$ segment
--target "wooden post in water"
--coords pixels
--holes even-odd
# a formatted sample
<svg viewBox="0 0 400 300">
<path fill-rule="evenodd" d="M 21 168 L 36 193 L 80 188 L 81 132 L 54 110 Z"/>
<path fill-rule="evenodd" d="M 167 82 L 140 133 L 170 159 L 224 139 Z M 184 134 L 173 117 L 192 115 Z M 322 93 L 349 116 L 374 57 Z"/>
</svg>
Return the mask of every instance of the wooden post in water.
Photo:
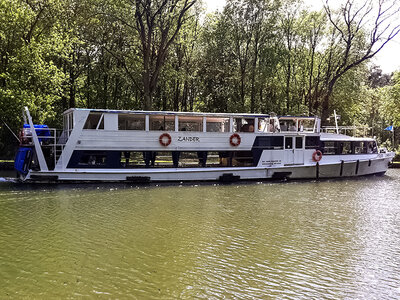
<svg viewBox="0 0 400 300">
<path fill-rule="evenodd" d="M 319 162 L 317 162 L 316 165 L 316 180 L 319 180 Z"/>
</svg>

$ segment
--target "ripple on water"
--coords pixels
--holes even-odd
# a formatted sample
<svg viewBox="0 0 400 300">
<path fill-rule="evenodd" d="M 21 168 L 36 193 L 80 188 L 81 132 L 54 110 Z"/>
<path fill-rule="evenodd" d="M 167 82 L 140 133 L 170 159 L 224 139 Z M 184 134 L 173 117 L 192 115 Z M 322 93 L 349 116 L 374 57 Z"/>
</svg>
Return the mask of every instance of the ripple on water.
<svg viewBox="0 0 400 300">
<path fill-rule="evenodd" d="M 27 186 L 8 183 L 0 183 L 0 297 L 66 298 L 89 297 L 121 298 L 128 296 L 139 299 L 182 298 L 230 298 L 246 299 L 275 297 L 291 299 L 306 298 L 364 298 L 391 299 L 400 297 L 400 211 L 399 170 L 390 170 L 385 177 L 369 177 L 352 180 L 334 180 L 314 182 L 261 183 L 232 185 L 158 186 L 141 187 L 118 185 L 79 185 Z"/>
</svg>

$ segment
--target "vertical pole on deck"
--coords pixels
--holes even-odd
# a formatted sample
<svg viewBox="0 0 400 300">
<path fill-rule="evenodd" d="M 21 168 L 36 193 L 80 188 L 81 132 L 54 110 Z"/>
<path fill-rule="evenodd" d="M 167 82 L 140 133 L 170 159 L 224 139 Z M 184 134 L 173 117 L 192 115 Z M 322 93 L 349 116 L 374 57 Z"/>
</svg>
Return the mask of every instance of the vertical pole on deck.
<svg viewBox="0 0 400 300">
<path fill-rule="evenodd" d="M 145 130 L 147 133 L 150 129 L 150 125 L 149 116 L 147 113 L 145 116 Z"/>
<path fill-rule="evenodd" d="M 179 128 L 178 120 L 178 116 L 176 114 L 175 117 L 175 132 L 178 132 Z M 164 129 L 165 131 L 165 128 Z"/>
<path fill-rule="evenodd" d="M 339 130 L 337 121 L 337 117 L 336 110 L 334 110 L 335 125 L 336 127 L 336 133 L 339 134 Z"/>
<path fill-rule="evenodd" d="M 68 139 L 70 135 L 70 127 L 69 123 L 70 119 L 70 114 L 68 114 L 67 117 L 67 135 Z"/>
</svg>

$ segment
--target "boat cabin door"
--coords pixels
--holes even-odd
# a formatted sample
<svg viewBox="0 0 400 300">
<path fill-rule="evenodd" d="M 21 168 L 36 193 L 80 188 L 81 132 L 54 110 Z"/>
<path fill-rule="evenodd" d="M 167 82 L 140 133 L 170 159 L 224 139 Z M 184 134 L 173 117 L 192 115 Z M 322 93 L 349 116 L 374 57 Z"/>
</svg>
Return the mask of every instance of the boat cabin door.
<svg viewBox="0 0 400 300">
<path fill-rule="evenodd" d="M 284 164 L 287 165 L 293 165 L 304 164 L 304 142 L 305 136 L 299 135 L 301 136 L 285 136 L 285 143 Z"/>
</svg>

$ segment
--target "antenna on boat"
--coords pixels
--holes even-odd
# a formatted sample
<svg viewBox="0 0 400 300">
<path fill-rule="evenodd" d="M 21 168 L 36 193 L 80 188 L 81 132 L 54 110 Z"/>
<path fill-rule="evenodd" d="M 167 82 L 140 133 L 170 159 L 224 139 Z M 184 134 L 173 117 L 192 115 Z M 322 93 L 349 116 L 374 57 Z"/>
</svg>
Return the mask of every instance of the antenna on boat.
<svg viewBox="0 0 400 300">
<path fill-rule="evenodd" d="M 12 134 L 18 141 L 19 143 L 21 142 L 17 135 L 16 135 L 8 125 L 2 118 L 1 120 Z"/>
<path fill-rule="evenodd" d="M 339 134 L 339 129 L 338 125 L 337 118 L 336 110 L 334 110 L 335 125 L 336 127 L 336 133 Z"/>
</svg>

